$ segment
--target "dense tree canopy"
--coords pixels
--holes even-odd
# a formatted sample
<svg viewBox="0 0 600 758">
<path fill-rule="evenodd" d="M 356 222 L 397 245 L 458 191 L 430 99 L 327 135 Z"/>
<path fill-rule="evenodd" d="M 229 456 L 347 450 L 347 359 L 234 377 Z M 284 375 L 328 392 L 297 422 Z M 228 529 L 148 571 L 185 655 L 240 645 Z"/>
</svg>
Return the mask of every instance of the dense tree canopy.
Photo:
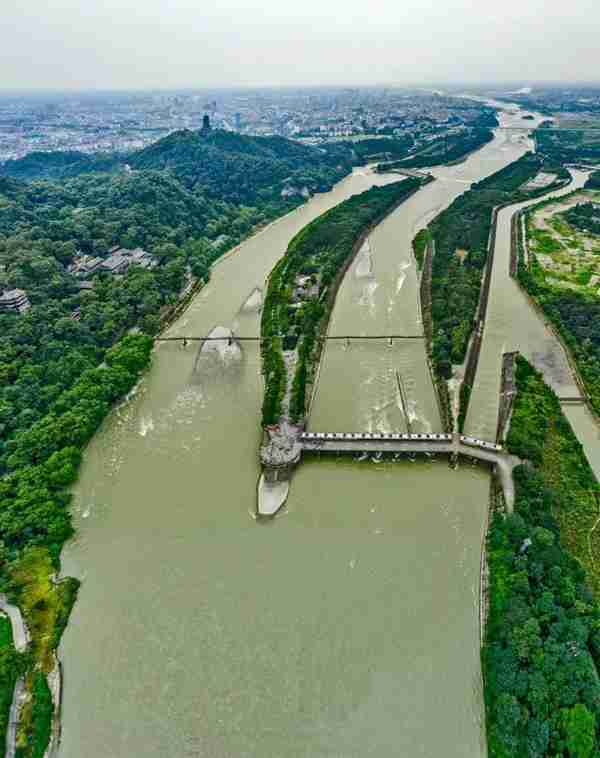
<svg viewBox="0 0 600 758">
<path fill-rule="evenodd" d="M 517 396 L 508 439 L 509 450 L 528 459 L 533 465 L 522 466 L 515 470 L 516 494 L 515 513 L 507 517 L 494 515 L 488 538 L 488 560 L 490 571 L 490 609 L 483 655 L 489 752 L 490 758 L 565 756 L 599 756 L 600 688 L 597 671 L 600 660 L 600 609 L 590 590 L 580 560 L 590 562 L 584 522 L 591 511 L 590 526 L 597 517 L 598 486 L 580 446 L 562 414 L 558 400 L 536 372 L 520 357 L 517 364 Z"/>
</svg>

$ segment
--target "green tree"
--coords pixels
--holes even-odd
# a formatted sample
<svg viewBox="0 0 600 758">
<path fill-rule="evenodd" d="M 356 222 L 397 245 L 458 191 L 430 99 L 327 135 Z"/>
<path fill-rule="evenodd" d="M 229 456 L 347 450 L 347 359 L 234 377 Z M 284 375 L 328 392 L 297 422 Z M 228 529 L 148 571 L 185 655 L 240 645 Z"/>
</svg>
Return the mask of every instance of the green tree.
<svg viewBox="0 0 600 758">
<path fill-rule="evenodd" d="M 594 749 L 595 739 L 596 717 L 589 711 L 585 705 L 578 703 L 574 707 L 563 712 L 563 726 L 566 737 L 566 745 L 571 758 L 590 758 Z"/>
</svg>

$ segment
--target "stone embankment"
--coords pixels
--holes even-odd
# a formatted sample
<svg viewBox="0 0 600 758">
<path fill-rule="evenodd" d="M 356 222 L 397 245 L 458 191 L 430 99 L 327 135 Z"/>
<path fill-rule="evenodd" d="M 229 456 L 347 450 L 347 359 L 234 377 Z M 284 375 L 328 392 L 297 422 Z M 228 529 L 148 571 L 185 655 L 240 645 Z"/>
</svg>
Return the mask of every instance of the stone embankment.
<svg viewBox="0 0 600 758">
<path fill-rule="evenodd" d="M 278 426 L 268 427 L 264 429 L 264 442 L 260 449 L 260 458 L 262 470 L 258 486 L 258 500 L 257 511 L 259 516 L 274 516 L 284 504 L 287 499 L 291 478 L 296 465 L 300 462 L 302 450 L 301 441 L 302 427 L 291 424 L 287 420 L 283 420 Z"/>
<path fill-rule="evenodd" d="M 60 742 L 61 732 L 62 685 L 63 676 L 61 663 L 55 657 L 54 666 L 47 678 L 49 688 L 52 696 L 53 706 L 53 719 L 49 745 L 44 755 L 44 758 L 53 758 L 57 755 Z"/>
</svg>

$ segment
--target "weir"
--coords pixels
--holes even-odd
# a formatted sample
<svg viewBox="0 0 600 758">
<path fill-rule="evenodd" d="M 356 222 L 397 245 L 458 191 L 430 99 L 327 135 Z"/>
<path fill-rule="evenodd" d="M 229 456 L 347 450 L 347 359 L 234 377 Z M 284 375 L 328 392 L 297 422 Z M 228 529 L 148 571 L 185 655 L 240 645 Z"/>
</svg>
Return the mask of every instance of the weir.
<svg viewBox="0 0 600 758">
<path fill-rule="evenodd" d="M 512 477 L 513 468 L 522 463 L 520 459 L 507 453 L 498 444 L 460 434 L 434 433 L 429 434 L 313 432 L 302 432 L 298 430 L 296 441 L 290 447 L 290 455 L 288 459 L 281 458 L 278 466 L 271 465 L 266 469 L 269 473 L 259 487 L 258 515 L 273 516 L 287 498 L 290 480 L 294 468 L 300 461 L 302 453 L 367 454 L 371 455 L 380 454 L 408 455 L 421 454 L 431 455 L 444 454 L 456 460 L 460 457 L 479 460 L 491 465 L 497 473 L 503 492 L 507 511 L 512 512 L 514 504 L 514 485 Z"/>
</svg>

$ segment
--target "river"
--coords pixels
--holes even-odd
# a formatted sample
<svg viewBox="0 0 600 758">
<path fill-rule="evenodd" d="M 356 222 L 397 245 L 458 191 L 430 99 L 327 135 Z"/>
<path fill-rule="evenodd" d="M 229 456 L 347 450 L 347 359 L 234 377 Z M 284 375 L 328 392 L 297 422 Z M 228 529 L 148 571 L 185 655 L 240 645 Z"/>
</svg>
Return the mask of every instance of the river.
<svg viewBox="0 0 600 758">
<path fill-rule="evenodd" d="M 88 448 L 73 502 L 78 537 L 64 549 L 63 573 L 81 577 L 84 582 L 60 651 L 65 673 L 61 758 L 187 757 L 318 758 L 404 755 L 479 758 L 485 754 L 479 661 L 477 604 L 480 555 L 490 478 L 482 468 L 462 466 L 454 472 L 444 463 L 309 461 L 299 467 L 285 512 L 269 523 L 255 523 L 261 391 L 259 351 L 251 345 L 222 358 L 164 343 L 156 350 L 153 367 L 132 396 L 109 417 Z M 370 235 L 371 273 L 352 268 L 341 287 L 330 327 L 369 333 L 418 333 L 416 273 L 409 246 L 414 234 L 474 181 L 517 159 L 530 144 L 522 132 L 500 129 L 493 141 L 460 165 L 433 170 L 437 178 L 403 205 Z M 311 423 L 316 428 L 402 428 L 403 418 L 397 402 L 396 370 L 406 386 L 412 420 L 420 429 L 440 427 L 421 342 L 327 348 Z M 259 313 L 242 305 L 265 278 L 295 232 L 319 214 L 351 194 L 392 179 L 361 170 L 248 241 L 214 269 L 214 276 L 169 333 L 208 333 L 216 324 L 235 328 L 238 334 L 258 334 Z M 502 125 L 532 125 L 506 112 Z"/>
<path fill-rule="evenodd" d="M 518 204 L 501 210 L 498 215 L 494 266 L 480 358 L 476 381 L 472 393 L 465 425 L 465 433 L 484 439 L 495 440 L 498 414 L 502 356 L 504 352 L 518 351 L 543 373 L 545 380 L 560 397 L 580 397 L 581 393 L 578 387 L 564 350 L 559 341 L 548 328 L 544 318 L 509 273 L 511 245 L 511 218 L 517 211 L 540 202 L 539 199 Z M 562 407 L 585 451 L 587 457 L 596 475 L 600 480 L 600 429 L 585 405 L 563 403 Z M 572 182 L 565 188 L 546 195 L 544 199 L 562 196 L 582 187 L 589 173 L 572 169 Z"/>
</svg>

